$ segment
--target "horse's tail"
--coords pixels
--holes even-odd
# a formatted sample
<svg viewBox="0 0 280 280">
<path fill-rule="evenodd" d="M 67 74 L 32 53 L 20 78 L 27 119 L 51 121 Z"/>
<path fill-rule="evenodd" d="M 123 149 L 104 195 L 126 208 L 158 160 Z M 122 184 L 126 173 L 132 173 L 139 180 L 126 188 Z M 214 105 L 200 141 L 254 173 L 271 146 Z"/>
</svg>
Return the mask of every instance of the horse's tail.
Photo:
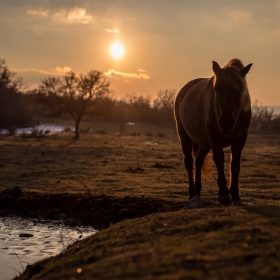
<svg viewBox="0 0 280 280">
<path fill-rule="evenodd" d="M 205 158 L 202 166 L 201 170 L 203 177 L 207 180 L 211 178 L 212 174 L 212 159 L 208 152 Z M 192 147 L 193 153 L 193 157 L 195 158 L 198 151 L 198 144 L 197 146 L 194 142 Z"/>
<path fill-rule="evenodd" d="M 205 158 L 204 161 L 202 168 L 202 174 L 204 178 L 208 180 L 209 179 L 211 178 L 212 174 L 212 159 L 210 155 L 208 154 L 210 153 L 208 153 Z"/>
</svg>

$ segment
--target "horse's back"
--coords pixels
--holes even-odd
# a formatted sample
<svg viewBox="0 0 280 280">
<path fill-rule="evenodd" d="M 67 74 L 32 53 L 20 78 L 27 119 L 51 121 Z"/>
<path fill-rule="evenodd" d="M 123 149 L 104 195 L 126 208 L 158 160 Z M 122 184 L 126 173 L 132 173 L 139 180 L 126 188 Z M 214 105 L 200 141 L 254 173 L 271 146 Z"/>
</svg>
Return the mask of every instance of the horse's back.
<svg viewBox="0 0 280 280">
<path fill-rule="evenodd" d="M 176 98 L 175 103 L 175 110 L 177 110 L 176 105 L 177 103 L 177 107 L 179 106 L 183 99 L 186 95 L 187 94 L 188 94 L 190 90 L 197 86 L 202 82 L 204 82 L 209 79 L 202 78 L 198 78 L 198 79 L 193 80 L 187 83 L 179 92 Z"/>
<path fill-rule="evenodd" d="M 196 143 L 204 146 L 208 146 L 207 136 L 205 130 L 205 102 L 207 98 L 207 91 L 209 82 L 209 78 L 199 78 L 189 82 L 181 89 L 176 98 L 175 103 L 175 115 L 177 123 L 177 126 L 181 126 L 186 132 L 192 140 L 192 141 Z"/>
</svg>

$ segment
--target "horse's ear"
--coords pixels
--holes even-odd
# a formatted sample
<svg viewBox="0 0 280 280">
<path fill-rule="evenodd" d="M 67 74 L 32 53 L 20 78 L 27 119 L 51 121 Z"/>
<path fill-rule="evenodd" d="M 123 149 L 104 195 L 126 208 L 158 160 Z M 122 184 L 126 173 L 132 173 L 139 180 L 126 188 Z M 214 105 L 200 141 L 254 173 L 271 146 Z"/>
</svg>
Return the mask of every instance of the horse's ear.
<svg viewBox="0 0 280 280">
<path fill-rule="evenodd" d="M 248 65 L 244 67 L 239 71 L 242 77 L 245 78 L 245 77 L 249 71 L 251 67 L 253 64 L 251 63 L 252 64 L 248 64 Z"/>
<path fill-rule="evenodd" d="M 216 76 L 219 76 L 221 71 L 221 68 L 217 62 L 213 61 L 212 60 L 213 66 L 214 67 L 212 67 L 214 72 Z"/>
</svg>

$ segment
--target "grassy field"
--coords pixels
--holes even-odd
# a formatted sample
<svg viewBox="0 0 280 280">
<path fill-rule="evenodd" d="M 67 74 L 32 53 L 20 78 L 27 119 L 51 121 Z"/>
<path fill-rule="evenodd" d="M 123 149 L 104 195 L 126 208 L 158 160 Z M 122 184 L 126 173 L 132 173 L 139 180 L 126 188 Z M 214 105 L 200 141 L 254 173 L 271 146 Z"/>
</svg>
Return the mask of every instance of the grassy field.
<svg viewBox="0 0 280 280">
<path fill-rule="evenodd" d="M 217 197 L 216 174 L 214 166 L 212 177 L 208 180 L 203 180 L 202 198 L 207 202 L 205 208 L 153 214 L 145 217 L 123 221 L 99 232 L 95 235 L 70 247 L 66 252 L 39 265 L 39 274 L 25 272 L 20 279 L 200 279 L 280 279 L 280 273 L 280 182 L 280 135 L 260 134 L 251 133 L 243 153 L 240 178 L 240 195 L 246 206 L 238 207 L 223 207 L 219 205 Z M 0 191 L 17 186 L 26 192 L 87 194 L 120 197 L 145 197 L 182 202 L 188 200 L 186 172 L 183 165 L 180 144 L 174 128 L 160 126 L 144 125 L 127 126 L 122 130 L 115 124 L 97 124 L 94 128 L 95 132 L 82 135 L 80 141 L 73 141 L 70 134 L 46 137 L 0 136 Z M 229 149 L 225 149 L 226 160 L 225 169 L 229 164 Z"/>
</svg>

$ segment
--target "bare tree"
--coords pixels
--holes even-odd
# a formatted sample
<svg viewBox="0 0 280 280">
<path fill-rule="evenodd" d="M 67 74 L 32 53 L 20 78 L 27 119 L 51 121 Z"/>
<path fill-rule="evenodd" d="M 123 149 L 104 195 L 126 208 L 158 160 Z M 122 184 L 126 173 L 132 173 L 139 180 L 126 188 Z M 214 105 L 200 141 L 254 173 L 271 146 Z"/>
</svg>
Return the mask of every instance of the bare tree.
<svg viewBox="0 0 280 280">
<path fill-rule="evenodd" d="M 262 103 L 257 100 L 255 100 L 252 104 L 252 118 L 251 127 L 260 130 L 267 130 L 271 129 L 272 123 L 273 123 L 272 120 L 275 119 L 276 115 L 274 113 L 273 109 L 269 110 L 268 111 L 267 107 L 263 106 Z"/>
<path fill-rule="evenodd" d="M 160 90 L 158 93 L 157 97 L 153 102 L 154 107 L 160 109 L 169 110 L 173 110 L 175 96 L 176 92 L 175 89 L 168 89 L 164 90 Z"/>
<path fill-rule="evenodd" d="M 69 72 L 62 78 L 53 77 L 49 77 L 45 79 L 40 83 L 39 87 L 39 91 L 43 92 L 52 97 L 54 102 L 58 105 L 60 110 L 64 111 L 71 115 L 75 122 L 75 139 L 79 139 L 80 135 L 79 127 L 82 117 L 89 114 L 92 107 L 94 103 L 93 101 L 105 96 L 105 95 L 109 93 L 109 83 L 103 73 L 95 70 L 90 70 L 87 74 L 78 76 L 73 72 Z"/>
<path fill-rule="evenodd" d="M 16 127 L 28 124 L 32 122 L 30 113 L 28 112 L 29 98 L 28 96 L 23 94 L 22 91 L 24 88 L 24 82 L 22 78 L 17 76 L 15 72 L 9 69 L 7 65 L 5 60 L 0 58 L 0 127 L 9 129 L 11 134 L 14 132 Z"/>
<path fill-rule="evenodd" d="M 7 67 L 6 62 L 4 59 L 0 59 L 0 89 L 3 88 L 11 88 L 13 84 L 13 77 L 15 76 L 15 72 L 12 71 Z"/>
<path fill-rule="evenodd" d="M 175 89 L 168 89 L 164 90 L 161 90 L 159 91 L 156 99 L 154 99 L 153 104 L 154 109 L 158 111 L 159 114 L 160 112 L 161 118 L 162 120 L 169 121 L 173 121 L 174 117 L 173 116 L 173 111 L 175 96 L 176 92 Z"/>
<path fill-rule="evenodd" d="M 130 120 L 139 121 L 143 121 L 145 122 L 150 120 L 151 118 L 151 97 L 149 96 L 143 97 L 145 96 L 140 95 L 138 96 L 134 93 L 127 95 L 127 103 L 129 107 L 129 112 L 128 116 L 132 119 Z"/>
<path fill-rule="evenodd" d="M 6 63 L 5 59 L 1 59 L 0 57 L 0 90 L 4 88 L 7 89 L 12 89 L 16 91 L 22 91 L 26 90 L 27 86 L 22 77 L 17 76 L 17 73 L 9 69 Z"/>
</svg>

